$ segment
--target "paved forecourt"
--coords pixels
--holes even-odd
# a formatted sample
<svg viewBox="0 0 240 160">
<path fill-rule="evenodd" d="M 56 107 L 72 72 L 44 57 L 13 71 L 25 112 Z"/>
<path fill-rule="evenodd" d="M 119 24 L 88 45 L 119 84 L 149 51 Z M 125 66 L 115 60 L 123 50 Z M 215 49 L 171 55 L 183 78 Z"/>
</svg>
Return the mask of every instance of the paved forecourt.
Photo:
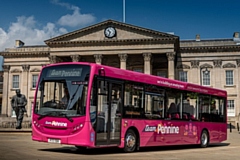
<svg viewBox="0 0 240 160">
<path fill-rule="evenodd" d="M 97 159 L 108 160 L 123 160 L 127 159 L 129 160 L 133 159 L 140 160 L 138 159 L 146 160 L 144 159 L 153 160 L 187 160 L 194 159 L 229 160 L 227 159 L 236 160 L 240 160 L 240 134 L 234 129 L 233 132 L 228 134 L 228 140 L 220 144 L 212 145 L 207 148 L 200 148 L 197 146 L 180 146 L 157 147 L 141 148 L 140 151 L 132 153 L 125 153 L 120 149 L 116 148 L 100 149 L 90 149 L 86 151 L 77 150 L 74 146 L 63 145 L 44 143 L 36 142 L 31 140 L 31 132 L 0 132 L 0 159 L 3 160 L 32 159 L 43 159 L 54 160 L 69 159 L 73 160 L 78 159 L 85 160 L 93 160 Z"/>
</svg>

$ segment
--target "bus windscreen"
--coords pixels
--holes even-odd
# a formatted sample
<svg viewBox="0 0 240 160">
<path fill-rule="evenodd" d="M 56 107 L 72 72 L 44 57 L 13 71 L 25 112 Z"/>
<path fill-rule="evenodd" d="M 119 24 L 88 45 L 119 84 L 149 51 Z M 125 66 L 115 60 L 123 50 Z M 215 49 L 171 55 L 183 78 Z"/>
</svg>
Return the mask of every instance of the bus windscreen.
<svg viewBox="0 0 240 160">
<path fill-rule="evenodd" d="M 38 86 L 37 90 L 36 105 L 33 111 L 37 114 L 40 115 L 39 119 L 43 118 L 46 116 L 61 117 L 65 117 L 72 121 L 71 117 L 81 116 L 85 115 L 86 105 L 86 100 L 90 70 L 90 66 L 78 65 L 64 65 L 66 66 L 57 67 L 53 66 L 44 68 L 40 77 Z"/>
</svg>

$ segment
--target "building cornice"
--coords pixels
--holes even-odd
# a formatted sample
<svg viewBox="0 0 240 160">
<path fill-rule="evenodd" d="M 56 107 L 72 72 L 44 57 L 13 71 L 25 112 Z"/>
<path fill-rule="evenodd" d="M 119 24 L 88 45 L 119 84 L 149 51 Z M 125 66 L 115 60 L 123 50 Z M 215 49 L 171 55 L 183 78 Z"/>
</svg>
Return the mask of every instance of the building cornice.
<svg viewBox="0 0 240 160">
<path fill-rule="evenodd" d="M 181 53 L 204 53 L 219 52 L 230 52 L 228 51 L 235 52 L 239 52 L 240 50 L 240 46 L 238 45 L 230 45 L 228 46 L 207 46 L 191 47 L 181 47 L 180 50 Z"/>
<path fill-rule="evenodd" d="M 51 41 L 47 42 L 48 46 L 51 47 L 82 47 L 87 46 L 101 46 L 120 45 L 137 45 L 160 44 L 173 44 L 177 41 L 176 40 L 173 36 L 172 38 L 167 37 L 165 38 L 159 38 L 149 39 L 151 38 L 143 39 L 120 39 L 122 40 L 114 39 L 97 40 L 79 41 Z"/>
<path fill-rule="evenodd" d="M 0 52 L 0 55 L 4 57 L 5 58 L 24 58 L 39 57 L 45 57 L 49 55 L 49 52 Z"/>
</svg>

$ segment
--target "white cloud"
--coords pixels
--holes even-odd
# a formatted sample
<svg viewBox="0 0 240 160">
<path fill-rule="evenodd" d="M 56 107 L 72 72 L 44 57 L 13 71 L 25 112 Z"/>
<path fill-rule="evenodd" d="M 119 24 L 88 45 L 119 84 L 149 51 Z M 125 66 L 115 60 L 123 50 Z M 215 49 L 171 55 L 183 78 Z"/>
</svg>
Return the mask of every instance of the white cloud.
<svg viewBox="0 0 240 160">
<path fill-rule="evenodd" d="M 10 27 L 6 30 L 0 27 L 0 52 L 5 50 L 7 48 L 13 48 L 15 45 L 15 40 L 19 40 L 23 41 L 26 45 L 40 45 L 44 44 L 44 41 L 50 38 L 64 34 L 68 32 L 66 28 L 62 27 L 59 27 L 58 24 L 63 26 L 74 27 L 79 27 L 88 25 L 94 22 L 96 18 L 93 15 L 89 14 L 81 14 L 80 11 L 79 7 L 66 3 L 62 3 L 57 0 L 53 0 L 52 3 L 56 4 L 54 5 L 59 5 L 73 11 L 73 13 L 71 14 L 63 15 L 63 16 L 59 18 L 58 23 L 56 24 L 49 22 L 47 24 L 43 24 L 43 25 L 40 29 L 39 25 L 39 21 L 38 23 L 34 18 L 34 16 L 27 17 L 23 16 L 17 17 L 17 21 L 12 23 L 11 23 Z"/>
<path fill-rule="evenodd" d="M 15 44 L 15 40 L 21 40 L 27 45 L 40 45 L 44 44 L 44 41 L 52 37 L 67 33 L 67 30 L 63 28 L 57 28 L 55 24 L 49 22 L 44 26 L 40 29 L 36 28 L 36 22 L 33 16 L 28 17 L 23 16 L 19 17 L 18 17 L 16 22 L 12 23 L 9 28 L 8 31 L 4 31 L 1 27 L 0 30 L 0 51 L 2 51 L 6 48 L 13 48 Z"/>
<path fill-rule="evenodd" d="M 89 14 L 82 14 L 79 12 L 79 8 L 78 8 L 76 9 L 75 9 L 73 14 L 71 15 L 68 14 L 63 16 L 59 19 L 58 24 L 62 25 L 63 26 L 75 27 L 86 26 L 88 24 L 90 24 L 94 22 L 95 21 L 95 17 Z"/>
<path fill-rule="evenodd" d="M 63 16 L 58 20 L 58 24 L 63 26 L 74 27 L 78 27 L 85 26 L 94 22 L 95 22 L 96 18 L 91 14 L 83 14 L 80 12 L 80 8 L 76 6 L 68 4 L 69 3 L 64 3 L 60 2 L 57 0 L 53 0 L 52 3 L 59 5 L 66 8 L 70 10 L 73 10 L 73 12 L 72 14 L 68 14 Z"/>
</svg>

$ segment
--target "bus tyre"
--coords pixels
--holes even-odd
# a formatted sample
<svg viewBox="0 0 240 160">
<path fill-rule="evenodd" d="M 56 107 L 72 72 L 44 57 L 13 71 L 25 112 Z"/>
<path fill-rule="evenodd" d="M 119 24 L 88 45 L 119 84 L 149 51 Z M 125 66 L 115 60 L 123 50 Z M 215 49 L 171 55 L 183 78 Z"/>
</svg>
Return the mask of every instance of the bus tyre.
<svg viewBox="0 0 240 160">
<path fill-rule="evenodd" d="M 134 152 L 136 150 L 137 144 L 137 140 L 135 132 L 131 129 L 129 129 L 125 135 L 124 147 L 124 151 L 127 152 Z"/>
<path fill-rule="evenodd" d="M 200 145 L 202 148 L 206 148 L 208 146 L 209 140 L 209 136 L 207 131 L 205 130 L 203 130 L 200 138 Z"/>
</svg>

